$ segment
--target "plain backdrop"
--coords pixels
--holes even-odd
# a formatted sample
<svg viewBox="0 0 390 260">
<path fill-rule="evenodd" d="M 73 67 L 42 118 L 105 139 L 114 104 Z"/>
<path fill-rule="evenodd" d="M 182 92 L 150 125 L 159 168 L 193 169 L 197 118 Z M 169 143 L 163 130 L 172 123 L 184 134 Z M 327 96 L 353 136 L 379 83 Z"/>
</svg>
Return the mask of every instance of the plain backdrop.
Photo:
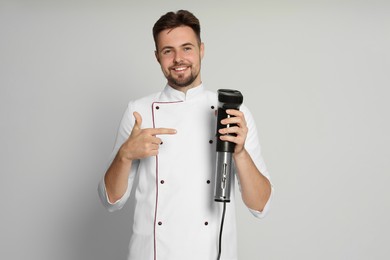
<svg viewBox="0 0 390 260">
<path fill-rule="evenodd" d="M 390 203 L 389 117 L 390 59 L 390 1 L 345 1 L 260 1 L 110 1 L 33 1 L 1 0 L 0 5 L 0 174 L 0 259 L 101 260 L 126 259 L 130 226 L 126 206 L 121 212 L 109 213 L 101 206 L 97 193 L 97 185 L 105 171 L 120 119 L 128 101 L 161 90 L 166 82 L 155 59 L 151 27 L 160 16 L 170 10 L 189 9 L 200 19 L 205 50 L 202 66 L 202 79 L 207 89 L 233 88 L 241 91 L 257 122 L 264 156 L 275 186 L 275 196 L 270 214 L 263 220 L 256 220 L 241 203 L 237 210 L 239 237 L 239 255 L 241 260 L 258 259 L 272 260 L 299 259 L 389 259 Z"/>
</svg>

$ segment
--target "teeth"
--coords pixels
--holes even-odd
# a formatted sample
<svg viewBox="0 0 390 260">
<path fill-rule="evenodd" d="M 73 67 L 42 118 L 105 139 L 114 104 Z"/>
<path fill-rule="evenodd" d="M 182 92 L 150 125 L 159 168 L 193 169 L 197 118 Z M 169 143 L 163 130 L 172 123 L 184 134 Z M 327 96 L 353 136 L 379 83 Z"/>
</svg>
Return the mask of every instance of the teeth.
<svg viewBox="0 0 390 260">
<path fill-rule="evenodd" d="M 176 71 L 182 71 L 186 69 L 186 67 L 182 67 L 178 68 L 175 68 Z"/>
</svg>

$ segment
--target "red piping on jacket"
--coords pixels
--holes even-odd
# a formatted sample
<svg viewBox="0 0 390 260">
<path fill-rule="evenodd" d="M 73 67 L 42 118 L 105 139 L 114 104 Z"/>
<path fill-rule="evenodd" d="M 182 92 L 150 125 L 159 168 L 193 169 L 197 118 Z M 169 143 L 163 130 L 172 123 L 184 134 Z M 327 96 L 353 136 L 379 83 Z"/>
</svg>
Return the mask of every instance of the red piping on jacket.
<svg viewBox="0 0 390 260">
<path fill-rule="evenodd" d="M 155 156 L 156 160 L 156 196 L 154 220 L 154 229 L 153 233 L 154 239 L 154 260 L 157 260 L 156 235 L 156 228 L 157 214 L 158 196 L 158 155 Z M 170 104 L 184 102 L 182 101 L 176 101 L 172 102 L 153 102 L 152 105 L 152 118 L 153 128 L 155 128 L 155 121 L 154 108 L 154 104 Z"/>
</svg>

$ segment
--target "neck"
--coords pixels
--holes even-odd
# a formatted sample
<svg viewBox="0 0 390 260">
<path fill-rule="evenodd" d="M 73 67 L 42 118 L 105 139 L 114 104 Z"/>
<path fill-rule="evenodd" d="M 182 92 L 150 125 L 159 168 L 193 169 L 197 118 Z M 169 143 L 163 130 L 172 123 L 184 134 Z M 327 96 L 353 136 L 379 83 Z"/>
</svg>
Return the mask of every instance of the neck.
<svg viewBox="0 0 390 260">
<path fill-rule="evenodd" d="M 180 91 L 186 94 L 188 90 L 193 88 L 197 87 L 202 84 L 202 81 L 201 80 L 197 80 L 195 81 L 189 85 L 187 86 L 178 86 L 174 84 L 170 84 L 170 82 L 168 82 L 168 85 L 175 89 L 176 90 Z"/>
<path fill-rule="evenodd" d="M 186 94 L 188 90 L 195 88 L 201 85 L 203 83 L 201 82 L 197 84 L 192 84 L 188 86 L 176 86 L 169 84 L 169 83 L 168 81 L 168 85 L 174 89 L 182 92 L 185 94 Z"/>
</svg>

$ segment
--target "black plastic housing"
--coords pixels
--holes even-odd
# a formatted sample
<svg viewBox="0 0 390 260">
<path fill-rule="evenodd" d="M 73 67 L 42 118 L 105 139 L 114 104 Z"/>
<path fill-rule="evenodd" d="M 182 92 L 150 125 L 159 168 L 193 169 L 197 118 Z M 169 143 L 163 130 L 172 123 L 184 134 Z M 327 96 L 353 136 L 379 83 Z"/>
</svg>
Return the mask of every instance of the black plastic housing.
<svg viewBox="0 0 390 260">
<path fill-rule="evenodd" d="M 226 89 L 218 89 L 218 101 L 219 101 L 217 117 L 217 129 L 216 133 L 217 137 L 216 152 L 227 152 L 234 153 L 235 143 L 220 140 L 220 135 L 219 130 L 223 128 L 234 126 L 235 125 L 228 125 L 228 126 L 221 124 L 221 121 L 229 116 L 226 112 L 227 109 L 234 109 L 239 110 L 240 105 L 243 103 L 243 97 L 240 91 L 236 90 Z"/>
</svg>

